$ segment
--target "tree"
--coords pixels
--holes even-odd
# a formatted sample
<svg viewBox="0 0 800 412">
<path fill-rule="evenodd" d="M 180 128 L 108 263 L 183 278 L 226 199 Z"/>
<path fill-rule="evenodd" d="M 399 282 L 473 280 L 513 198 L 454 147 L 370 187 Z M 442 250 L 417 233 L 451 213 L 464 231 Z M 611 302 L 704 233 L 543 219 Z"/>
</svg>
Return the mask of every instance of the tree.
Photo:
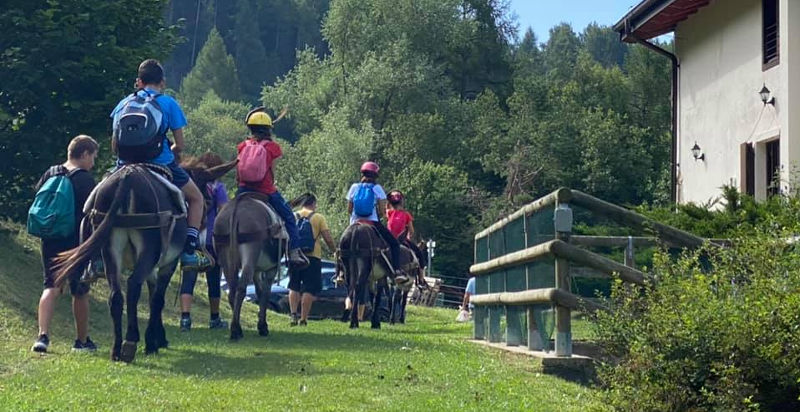
<svg viewBox="0 0 800 412">
<path fill-rule="evenodd" d="M 175 29 L 161 21 L 166 1 L 142 0 L 67 0 L 40 2 L 8 0 L 0 10 L 0 26 L 8 28 L 0 39 L 0 81 L 3 85 L 0 100 L 0 178 L 3 183 L 0 202 L 4 206 L 0 214 L 15 218 L 23 217 L 31 198 L 32 186 L 46 167 L 64 159 L 66 144 L 77 134 L 90 134 L 101 143 L 101 165 L 108 161 L 107 134 L 110 127 L 109 113 L 120 98 L 131 92 L 137 66 L 145 58 L 165 58 L 176 42 Z"/>
<path fill-rule="evenodd" d="M 227 52 L 223 40 L 216 29 L 212 29 L 205 44 L 199 53 L 196 64 L 182 82 L 180 92 L 181 102 L 190 107 L 197 105 L 209 89 L 213 91 L 221 100 L 234 101 L 242 99 L 237 72 L 233 58 Z"/>
<path fill-rule="evenodd" d="M 215 94 L 213 90 L 209 90 L 196 107 L 191 110 L 187 111 L 186 139 L 191 143 L 188 147 L 190 154 L 198 155 L 208 151 L 215 152 L 224 159 L 233 158 L 236 154 L 236 145 L 247 137 L 248 131 L 243 121 L 250 108 L 243 103 L 231 101 L 224 101 Z"/>
</svg>

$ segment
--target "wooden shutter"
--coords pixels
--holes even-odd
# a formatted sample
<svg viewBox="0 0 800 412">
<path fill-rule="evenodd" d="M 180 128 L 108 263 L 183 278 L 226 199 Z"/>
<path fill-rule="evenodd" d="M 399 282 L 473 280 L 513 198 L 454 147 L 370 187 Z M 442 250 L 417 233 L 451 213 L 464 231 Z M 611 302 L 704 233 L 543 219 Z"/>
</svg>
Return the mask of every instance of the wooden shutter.
<svg viewBox="0 0 800 412">
<path fill-rule="evenodd" d="M 755 195 L 755 153 L 753 145 L 749 143 L 744 143 L 740 145 L 740 169 L 741 173 L 740 184 L 740 189 L 741 193 L 753 196 Z"/>
</svg>

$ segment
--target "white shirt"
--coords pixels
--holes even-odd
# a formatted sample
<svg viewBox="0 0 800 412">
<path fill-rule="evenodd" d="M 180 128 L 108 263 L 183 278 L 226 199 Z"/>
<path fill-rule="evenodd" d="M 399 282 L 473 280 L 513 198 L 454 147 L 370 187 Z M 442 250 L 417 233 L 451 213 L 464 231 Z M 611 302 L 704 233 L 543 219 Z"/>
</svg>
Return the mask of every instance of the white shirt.
<svg viewBox="0 0 800 412">
<path fill-rule="evenodd" d="M 365 219 L 373 221 L 378 222 L 379 220 L 377 213 L 377 207 L 373 207 L 372 213 L 369 217 L 365 217 L 357 216 L 354 210 L 351 214 L 350 219 L 350 225 L 354 224 L 357 220 L 361 219 Z M 373 192 L 375 196 L 375 200 L 376 204 L 381 200 L 387 199 L 386 193 L 382 187 L 378 184 L 374 184 L 373 188 Z M 350 188 L 348 192 L 346 197 L 348 201 L 352 201 L 361 183 L 354 183 Z"/>
</svg>

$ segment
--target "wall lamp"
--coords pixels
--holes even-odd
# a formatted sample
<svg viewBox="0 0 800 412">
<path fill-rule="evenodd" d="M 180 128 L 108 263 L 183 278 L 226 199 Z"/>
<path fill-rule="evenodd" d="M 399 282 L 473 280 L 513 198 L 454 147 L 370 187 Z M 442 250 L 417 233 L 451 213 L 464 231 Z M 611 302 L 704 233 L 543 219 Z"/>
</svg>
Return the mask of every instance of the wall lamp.
<svg viewBox="0 0 800 412">
<path fill-rule="evenodd" d="M 696 161 L 699 160 L 705 161 L 705 157 L 704 153 L 702 153 L 701 149 L 695 141 L 694 145 L 691 149 L 691 150 L 693 157 Z"/>
<path fill-rule="evenodd" d="M 762 88 L 759 92 L 759 94 L 764 105 L 770 104 L 774 106 L 775 104 L 775 97 L 771 95 L 771 91 L 767 88 L 765 84 L 764 84 Z"/>
</svg>

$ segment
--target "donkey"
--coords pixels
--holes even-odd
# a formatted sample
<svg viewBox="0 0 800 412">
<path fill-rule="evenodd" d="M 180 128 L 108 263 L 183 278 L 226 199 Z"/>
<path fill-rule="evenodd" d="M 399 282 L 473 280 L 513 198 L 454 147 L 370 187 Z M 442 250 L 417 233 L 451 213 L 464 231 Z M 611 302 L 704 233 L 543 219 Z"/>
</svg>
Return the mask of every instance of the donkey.
<svg viewBox="0 0 800 412">
<path fill-rule="evenodd" d="M 401 246 L 399 256 L 399 271 L 406 277 L 402 281 L 396 279 L 394 273 L 384 254 L 388 246 L 371 225 L 366 223 L 357 222 L 346 229 L 341 237 L 339 247 L 339 269 L 344 271 L 345 282 L 348 288 L 348 298 L 353 306 L 350 312 L 350 328 L 359 328 L 359 306 L 365 305 L 369 291 L 374 292 L 371 327 L 379 330 L 381 326 L 379 309 L 382 294 L 376 286 L 379 281 L 385 278 L 389 278 L 394 282 L 396 287 L 406 290 L 410 289 L 419 266 L 416 258 L 413 252 L 405 246 Z"/>
<path fill-rule="evenodd" d="M 388 287 L 388 294 L 390 301 L 390 311 L 389 318 L 390 324 L 400 323 L 404 325 L 405 319 L 406 309 L 410 288 L 402 288 L 392 285 Z M 403 231 L 398 238 L 405 240 L 400 242 L 404 247 L 408 247 L 413 252 L 417 262 L 416 269 L 408 274 L 414 278 L 414 282 L 418 288 L 423 290 L 429 287 L 424 276 L 424 271 L 426 266 L 427 252 L 422 250 L 419 246 L 407 239 L 407 232 Z"/>
<path fill-rule="evenodd" d="M 91 258 L 101 253 L 110 290 L 109 304 L 113 327 L 113 340 L 111 348 L 111 360 L 129 362 L 134 360 L 140 338 L 137 314 L 137 306 L 141 293 L 142 285 L 146 280 L 150 294 L 150 316 L 145 334 L 146 354 L 155 353 L 168 346 L 161 316 L 167 286 L 175 269 L 185 241 L 187 227 L 185 206 L 177 188 L 170 189 L 165 183 L 166 179 L 151 170 L 156 169 L 169 176 L 169 171 L 154 165 L 130 164 L 116 171 L 102 181 L 87 201 L 85 208 L 88 213 L 82 225 L 92 224 L 92 235 L 76 248 L 62 253 L 57 260 L 56 283 L 60 284 L 72 277 L 78 276 Z M 122 331 L 123 295 L 121 285 L 121 273 L 123 268 L 131 266 L 133 270 L 127 281 L 127 331 L 123 342 Z"/>
<path fill-rule="evenodd" d="M 240 314 L 247 287 L 252 281 L 255 285 L 259 303 L 258 326 L 258 334 L 265 337 L 270 334 L 266 316 L 272 284 L 280 269 L 280 260 L 286 249 L 288 237 L 280 217 L 271 209 L 263 195 L 256 193 L 242 193 L 225 205 L 218 215 L 213 229 L 214 247 L 217 252 L 219 262 L 229 286 L 229 303 L 233 312 L 230 328 L 230 340 L 239 340 L 244 336 L 240 323 Z M 241 269 L 241 279 L 238 277 Z"/>
</svg>

